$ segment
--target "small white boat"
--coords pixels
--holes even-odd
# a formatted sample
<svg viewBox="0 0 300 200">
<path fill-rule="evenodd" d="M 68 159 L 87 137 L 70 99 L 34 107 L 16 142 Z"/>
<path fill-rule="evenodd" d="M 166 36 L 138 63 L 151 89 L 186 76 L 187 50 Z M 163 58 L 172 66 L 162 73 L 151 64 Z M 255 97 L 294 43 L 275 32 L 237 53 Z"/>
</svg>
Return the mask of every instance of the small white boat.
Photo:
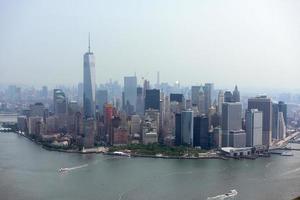
<svg viewBox="0 0 300 200">
<path fill-rule="evenodd" d="M 293 156 L 293 153 L 289 151 L 285 151 L 281 153 L 281 156 Z"/>
<path fill-rule="evenodd" d="M 208 197 L 207 200 L 234 200 L 238 193 L 235 189 L 233 190 L 232 190 L 228 193 L 227 193 L 213 197 Z"/>
<path fill-rule="evenodd" d="M 69 168 L 61 168 L 57 171 L 62 172 L 70 171 L 69 170 Z"/>
</svg>

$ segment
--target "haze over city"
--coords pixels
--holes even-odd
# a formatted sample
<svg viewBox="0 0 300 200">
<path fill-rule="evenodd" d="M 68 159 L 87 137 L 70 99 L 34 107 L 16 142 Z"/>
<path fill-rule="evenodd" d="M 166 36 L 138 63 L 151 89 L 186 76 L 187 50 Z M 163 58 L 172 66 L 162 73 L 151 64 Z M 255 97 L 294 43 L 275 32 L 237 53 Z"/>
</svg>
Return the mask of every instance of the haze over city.
<svg viewBox="0 0 300 200">
<path fill-rule="evenodd" d="M 83 79 L 82 56 L 87 50 L 88 33 L 91 32 L 91 48 L 95 55 L 96 61 L 96 83 L 104 83 L 110 79 L 117 80 L 122 84 L 124 75 L 132 75 L 136 73 L 139 78 L 144 77 L 153 82 L 156 80 L 156 71 L 160 71 L 161 82 L 175 83 L 178 79 L 182 85 L 198 84 L 202 82 L 213 82 L 219 87 L 226 87 L 230 88 L 236 83 L 242 88 L 297 89 L 300 60 L 299 54 L 300 50 L 300 1 L 294 1 L 181 1 L 33 1 L 14 1 L 2 0 L 0 4 L 0 63 L 1 77 L 0 84 L 22 84 L 40 86 L 45 85 L 54 86 L 58 84 L 75 85 Z"/>
</svg>

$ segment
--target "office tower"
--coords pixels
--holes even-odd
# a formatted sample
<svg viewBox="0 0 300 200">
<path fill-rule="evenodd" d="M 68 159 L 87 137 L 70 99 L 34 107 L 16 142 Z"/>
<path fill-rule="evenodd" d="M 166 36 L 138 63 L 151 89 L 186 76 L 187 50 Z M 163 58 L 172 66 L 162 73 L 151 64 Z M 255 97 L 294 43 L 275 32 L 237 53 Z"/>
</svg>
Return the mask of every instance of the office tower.
<svg viewBox="0 0 300 200">
<path fill-rule="evenodd" d="M 211 83 L 205 83 L 204 89 L 205 103 L 205 113 L 208 113 L 208 111 L 212 104 L 212 100 L 213 84 Z"/>
<path fill-rule="evenodd" d="M 125 108 L 133 108 L 131 109 L 126 109 L 127 113 L 128 114 L 132 114 L 136 109 L 137 89 L 137 80 L 136 76 L 131 76 L 127 77 L 124 77 L 124 98 Z"/>
<path fill-rule="evenodd" d="M 152 109 L 158 110 L 159 112 L 160 108 L 160 90 L 156 89 L 149 89 L 151 90 L 146 90 L 145 101 L 145 110 Z"/>
<path fill-rule="evenodd" d="M 43 103 L 37 102 L 39 103 L 36 103 L 32 105 L 30 105 L 30 116 L 35 116 L 44 117 L 45 111 L 45 107 Z"/>
<path fill-rule="evenodd" d="M 156 89 L 160 89 L 160 74 L 158 70 L 157 75 L 157 80 L 156 85 Z"/>
<path fill-rule="evenodd" d="M 199 106 L 199 102 L 200 92 L 201 86 L 192 86 L 191 89 L 191 102 L 192 106 Z"/>
<path fill-rule="evenodd" d="M 104 106 L 107 102 L 108 104 L 108 91 L 106 90 L 97 90 L 96 93 L 96 105 L 97 109 L 101 115 L 103 114 L 104 110 Z"/>
<path fill-rule="evenodd" d="M 287 104 L 286 104 L 282 101 L 280 101 L 278 102 L 279 112 L 282 112 L 283 114 L 284 119 L 286 126 L 287 124 Z"/>
<path fill-rule="evenodd" d="M 131 117 L 130 132 L 130 133 L 134 138 L 137 133 L 138 136 L 136 137 L 140 137 L 141 133 L 141 125 L 142 121 L 140 116 L 138 115 L 132 115 Z"/>
<path fill-rule="evenodd" d="M 257 146 L 262 145 L 262 131 L 263 117 L 263 113 L 260 111 L 256 109 L 251 109 L 246 111 L 246 117 L 245 115 L 246 123 L 246 146 L 249 147 Z"/>
<path fill-rule="evenodd" d="M 272 133 L 272 103 L 271 99 L 266 97 L 267 96 L 259 96 L 257 97 L 248 99 L 248 109 L 257 109 L 263 113 L 263 137 L 262 144 L 268 147 L 271 141 Z"/>
<path fill-rule="evenodd" d="M 92 118 L 88 118 L 83 121 L 83 125 L 84 139 L 84 147 L 86 148 L 90 148 L 94 146 L 94 139 L 96 132 L 96 121 Z"/>
<path fill-rule="evenodd" d="M 105 104 L 104 113 L 104 122 L 105 132 L 108 138 L 109 143 L 112 144 L 113 144 L 113 139 L 114 141 L 113 136 L 112 127 L 113 111 L 113 105 L 111 104 Z"/>
<path fill-rule="evenodd" d="M 170 102 L 174 102 L 174 101 L 179 103 L 183 103 L 184 102 L 184 98 L 183 94 L 173 93 L 171 93 L 170 96 Z"/>
<path fill-rule="evenodd" d="M 217 111 L 220 116 L 222 113 L 222 105 L 224 102 L 224 93 L 221 89 L 218 94 L 218 104 L 217 109 L 218 107 Z"/>
<path fill-rule="evenodd" d="M 272 139 L 278 139 L 279 125 L 279 107 L 277 103 L 272 103 Z"/>
<path fill-rule="evenodd" d="M 232 94 L 232 101 L 235 102 L 240 102 L 240 93 L 237 86 L 235 86 L 235 88 Z"/>
<path fill-rule="evenodd" d="M 139 116 L 143 116 L 144 114 L 144 109 L 145 105 L 143 104 L 145 104 L 144 100 L 143 89 L 142 87 L 138 87 L 137 90 L 137 95 L 136 110 L 136 114 L 141 115 Z"/>
<path fill-rule="evenodd" d="M 66 114 L 67 112 L 67 99 L 64 92 L 60 89 L 54 89 L 53 98 L 54 113 L 57 115 L 60 114 Z"/>
<path fill-rule="evenodd" d="M 208 118 L 205 116 L 197 116 L 195 117 L 194 117 L 193 136 L 193 146 L 196 147 L 201 147 L 201 149 L 208 149 L 210 148 L 209 131 L 209 125 Z"/>
<path fill-rule="evenodd" d="M 238 131 L 242 129 L 242 107 L 241 103 L 235 102 L 237 103 L 230 103 L 226 102 L 222 104 L 222 134 L 223 132 L 222 139 L 222 146 L 224 147 L 228 147 L 229 145 L 229 135 L 230 131 L 234 131 L 238 130 Z"/>
<path fill-rule="evenodd" d="M 286 136 L 286 126 L 284 118 L 284 114 L 283 112 L 279 112 L 278 128 L 278 139 L 281 140 L 285 138 Z"/>
<path fill-rule="evenodd" d="M 204 91 L 202 86 L 201 85 L 199 92 L 199 101 L 198 110 L 200 114 L 205 114 L 205 96 Z"/>
<path fill-rule="evenodd" d="M 224 102 L 233 102 L 232 99 L 233 99 L 233 95 L 231 91 L 225 91 L 224 96 Z"/>
<path fill-rule="evenodd" d="M 185 110 L 187 111 L 182 111 L 181 116 L 181 130 L 182 140 L 182 144 L 184 144 L 192 146 L 193 144 L 193 127 L 194 129 L 193 120 L 193 111 L 189 110 Z"/>
<path fill-rule="evenodd" d="M 80 107 L 77 101 L 69 101 L 68 104 L 68 115 L 75 115 L 75 113 L 80 112 Z"/>
<path fill-rule="evenodd" d="M 95 86 L 95 60 L 94 55 L 90 50 L 90 37 L 89 39 L 89 43 L 88 50 L 89 51 L 84 54 L 84 68 L 83 87 L 83 108 L 84 118 L 86 119 L 95 117 L 95 94 L 96 90 Z"/>
<path fill-rule="evenodd" d="M 48 97 L 48 90 L 47 86 L 43 86 L 42 89 L 42 97 L 43 99 L 47 99 Z"/>
<path fill-rule="evenodd" d="M 81 106 L 83 103 L 83 83 L 78 83 L 78 88 L 77 93 L 78 91 L 77 96 L 77 100 Z"/>
<path fill-rule="evenodd" d="M 145 98 L 146 90 L 150 89 L 150 81 L 148 80 L 144 80 L 143 87 L 143 95 Z"/>
<path fill-rule="evenodd" d="M 231 130 L 229 133 L 229 146 L 232 147 L 237 148 L 241 148 L 246 147 L 246 134 L 244 130 Z"/>
<path fill-rule="evenodd" d="M 175 145 L 178 146 L 182 145 L 182 141 L 181 126 L 181 113 L 176 113 L 175 116 Z"/>
</svg>

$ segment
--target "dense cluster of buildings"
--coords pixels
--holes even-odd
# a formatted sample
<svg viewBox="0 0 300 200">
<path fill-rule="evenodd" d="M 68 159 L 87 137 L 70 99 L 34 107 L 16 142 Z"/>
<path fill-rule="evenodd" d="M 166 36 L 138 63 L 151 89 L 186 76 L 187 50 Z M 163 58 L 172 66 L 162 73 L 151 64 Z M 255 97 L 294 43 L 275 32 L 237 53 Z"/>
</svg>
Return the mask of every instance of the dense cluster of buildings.
<svg viewBox="0 0 300 200">
<path fill-rule="evenodd" d="M 54 89 L 52 98 L 46 98 L 37 103 L 33 103 L 26 109 L 21 110 L 22 115 L 18 117 L 18 126 L 20 130 L 30 136 L 49 143 L 55 146 L 76 146 L 89 148 L 98 145 L 122 145 L 132 143 L 139 143 L 143 144 L 158 143 L 169 145 L 183 145 L 206 149 L 225 147 L 241 148 L 248 147 L 267 148 L 275 140 L 280 140 L 286 137 L 287 111 L 287 104 L 281 101 L 276 102 L 266 96 L 259 96 L 252 98 L 248 98 L 246 105 L 241 100 L 240 93 L 237 86 L 231 91 L 216 91 L 212 82 L 194 86 L 184 91 L 180 90 L 179 82 L 172 89 L 165 84 L 159 82 L 159 72 L 157 76 L 157 82 L 153 88 L 148 80 L 143 79 L 140 85 L 136 76 L 124 76 L 124 88 L 117 87 L 112 83 L 101 88 L 96 88 L 95 77 L 95 58 L 89 47 L 88 52 L 84 54 L 83 83 L 78 86 L 78 98 L 68 97 L 63 89 Z M 43 95 L 47 97 L 48 88 L 43 88 Z"/>
</svg>

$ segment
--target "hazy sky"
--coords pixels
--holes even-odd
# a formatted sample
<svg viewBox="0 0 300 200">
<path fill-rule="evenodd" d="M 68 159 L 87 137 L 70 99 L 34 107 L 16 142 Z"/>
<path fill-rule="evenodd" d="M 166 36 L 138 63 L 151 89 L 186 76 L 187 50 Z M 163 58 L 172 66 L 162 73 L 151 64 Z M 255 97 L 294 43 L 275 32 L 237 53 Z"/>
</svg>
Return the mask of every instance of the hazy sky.
<svg viewBox="0 0 300 200">
<path fill-rule="evenodd" d="M 96 58 L 96 77 L 97 83 L 105 82 L 111 78 L 119 81 L 123 81 L 123 76 L 137 74 L 138 78 L 145 77 L 154 82 L 156 78 L 156 71 L 160 71 L 161 81 L 167 81 L 172 83 L 179 79 L 182 84 L 198 84 L 204 82 L 214 82 L 217 86 L 226 87 L 237 84 L 243 87 L 256 87 L 260 86 L 268 88 L 300 88 L 300 0 L 280 0 L 194 0 L 107 0 L 103 1 L 97 0 L 92 1 L 82 0 L 0 0 L 0 84 L 20 83 L 38 85 L 76 84 L 82 80 L 83 74 L 83 55 L 87 50 L 87 35 L 91 31 L 91 48 Z"/>
</svg>

